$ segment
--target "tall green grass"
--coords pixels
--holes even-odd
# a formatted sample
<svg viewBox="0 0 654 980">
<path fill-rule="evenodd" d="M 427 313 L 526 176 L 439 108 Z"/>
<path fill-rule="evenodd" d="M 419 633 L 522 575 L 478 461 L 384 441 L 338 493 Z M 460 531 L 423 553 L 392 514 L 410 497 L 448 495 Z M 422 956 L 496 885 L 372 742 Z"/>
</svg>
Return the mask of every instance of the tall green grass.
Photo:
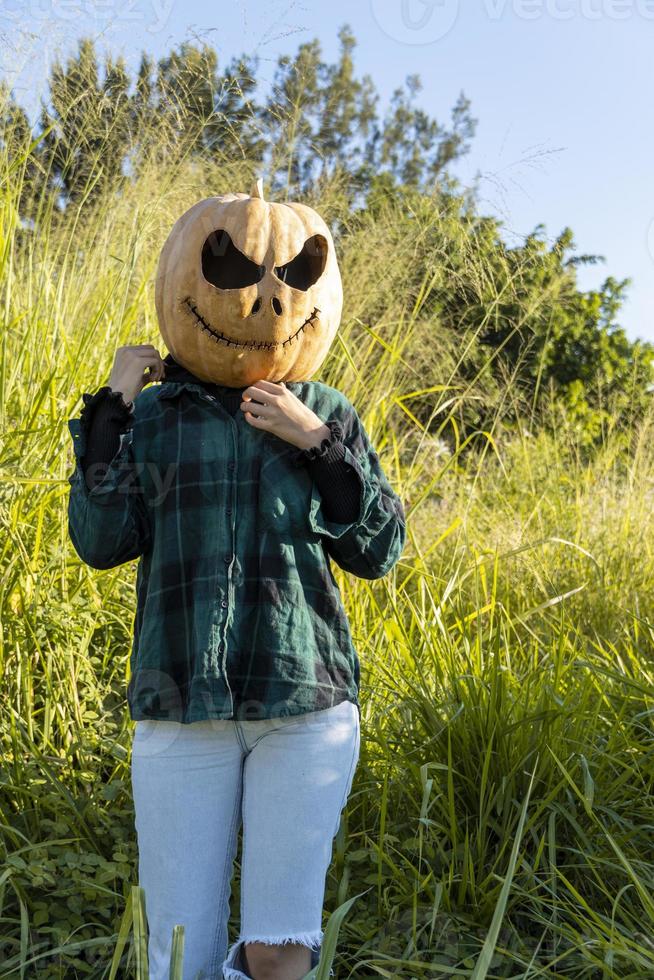
<svg viewBox="0 0 654 980">
<path fill-rule="evenodd" d="M 464 235 L 435 198 L 409 217 L 390 199 L 371 216 L 351 216 L 336 174 L 310 203 L 340 225 L 339 250 L 346 299 L 341 330 L 318 377 L 344 390 L 356 405 L 408 514 L 408 542 L 399 564 L 381 581 L 358 580 L 336 569 L 362 663 L 362 755 L 328 872 L 325 916 L 341 908 L 334 964 L 338 977 L 643 978 L 654 975 L 652 694 L 654 542 L 650 521 L 654 468 L 651 416 L 630 432 L 608 431 L 598 451 L 590 455 L 573 423 L 552 403 L 550 433 L 535 428 L 527 407 L 511 430 L 501 425 L 504 408 L 517 397 L 509 383 L 497 403 L 497 425 L 457 442 L 457 420 L 465 401 L 491 396 L 483 376 L 462 384 L 456 371 L 469 338 L 448 339 L 430 305 L 434 289 L 448 283 L 447 239 Z M 3 977 L 109 977 L 145 975 L 142 910 L 134 898 L 137 870 L 129 771 L 131 728 L 125 699 L 136 562 L 98 573 L 80 563 L 67 536 L 66 503 L 73 458 L 66 420 L 79 412 L 82 393 L 106 383 L 117 345 L 152 341 L 163 354 L 153 303 L 153 279 L 160 247 L 175 218 L 194 201 L 211 193 L 249 189 L 254 173 L 246 161 L 198 161 L 169 150 L 144 161 L 137 181 L 123 181 L 111 199 L 85 199 L 62 215 L 44 194 L 34 229 L 22 226 L 18 209 L 25 155 L 0 153 L 1 413 L 0 549 L 1 779 L 0 959 Z M 494 282 L 481 245 L 470 237 L 453 289 Z M 419 289 L 410 289 L 408 272 L 428 233 L 446 244 L 429 258 Z M 238 910 L 238 874 L 231 908 Z"/>
</svg>

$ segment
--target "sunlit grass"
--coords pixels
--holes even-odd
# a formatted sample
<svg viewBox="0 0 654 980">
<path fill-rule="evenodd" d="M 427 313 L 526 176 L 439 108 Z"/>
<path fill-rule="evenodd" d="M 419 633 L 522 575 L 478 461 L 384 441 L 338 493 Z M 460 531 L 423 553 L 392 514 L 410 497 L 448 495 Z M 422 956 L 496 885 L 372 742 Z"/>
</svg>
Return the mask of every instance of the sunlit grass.
<svg viewBox="0 0 654 980">
<path fill-rule="evenodd" d="M 653 544 L 650 518 L 654 472 L 651 417 L 631 432 L 610 432 L 592 456 L 563 415 L 549 434 L 536 429 L 528 414 L 508 431 L 500 425 L 505 405 L 516 397 L 509 384 L 498 398 L 481 377 L 462 384 L 456 372 L 468 340 L 449 341 L 429 303 L 447 271 L 446 252 L 435 251 L 417 288 L 408 289 L 408 270 L 425 237 L 457 233 L 436 200 L 410 219 L 390 202 L 373 216 L 349 217 L 336 175 L 313 204 L 343 224 L 339 250 L 346 297 L 343 326 L 318 377 L 344 390 L 354 402 L 405 505 L 409 523 L 407 547 L 397 566 L 381 581 L 358 580 L 336 569 L 361 662 L 363 715 L 361 759 L 327 879 L 326 918 L 357 896 L 338 917 L 338 940 L 329 943 L 338 977 L 505 977 L 643 978 L 654 973 L 652 749 Z M 21 156 L 0 154 L 1 371 L 0 612 L 3 868 L 0 874 L 0 956 L 5 976 L 74 977 L 144 976 L 143 915 L 136 893 L 136 849 L 129 775 L 130 723 L 125 702 L 136 562 L 100 573 L 80 563 L 67 536 L 66 507 L 73 452 L 65 421 L 79 412 L 82 394 L 106 382 L 117 345 L 152 341 L 164 354 L 154 311 L 153 278 L 161 245 L 175 218 L 196 199 L 224 190 L 248 190 L 254 175 L 246 161 L 191 162 L 183 152 L 145 161 L 138 182 L 125 182 L 112 200 L 83 201 L 62 216 L 44 196 L 35 230 L 20 227 Z M 466 439 L 458 434 L 462 405 L 485 396 L 496 398 L 497 424 Z M 494 282 L 481 244 L 471 239 L 452 289 Z M 231 907 L 238 910 L 238 879 Z"/>
</svg>

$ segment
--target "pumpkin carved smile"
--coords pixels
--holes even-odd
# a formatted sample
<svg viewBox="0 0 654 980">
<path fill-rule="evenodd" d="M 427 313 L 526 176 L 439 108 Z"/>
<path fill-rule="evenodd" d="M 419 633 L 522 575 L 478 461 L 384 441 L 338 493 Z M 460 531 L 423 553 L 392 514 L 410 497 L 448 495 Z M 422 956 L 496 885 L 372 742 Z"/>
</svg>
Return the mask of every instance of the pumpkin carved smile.
<svg viewBox="0 0 654 980">
<path fill-rule="evenodd" d="M 258 178 L 249 193 L 228 193 L 198 201 L 177 219 L 161 250 L 155 283 L 155 302 L 161 336 L 174 359 L 201 380 L 232 387 L 245 387 L 263 379 L 278 382 L 310 380 L 324 360 L 340 323 L 343 299 L 341 277 L 331 233 L 323 218 L 310 206 L 294 202 L 275 203 L 264 200 L 262 178 Z"/>
<path fill-rule="evenodd" d="M 267 350 L 285 346 L 291 343 L 300 336 L 307 326 L 315 326 L 319 321 L 318 316 L 320 312 L 316 307 L 300 327 L 284 341 L 270 342 L 250 340 L 246 341 L 237 341 L 226 336 L 222 331 L 218 330 L 209 323 L 198 310 L 196 306 L 188 296 L 183 302 L 190 314 L 203 331 L 214 340 L 219 343 L 223 343 L 228 346 L 252 350 Z"/>
</svg>

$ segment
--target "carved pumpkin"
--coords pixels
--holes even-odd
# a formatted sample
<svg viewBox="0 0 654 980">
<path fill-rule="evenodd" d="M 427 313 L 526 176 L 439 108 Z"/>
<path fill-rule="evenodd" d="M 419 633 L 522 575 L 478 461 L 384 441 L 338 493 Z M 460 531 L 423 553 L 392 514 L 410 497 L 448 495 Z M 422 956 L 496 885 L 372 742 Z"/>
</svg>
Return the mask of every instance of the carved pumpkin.
<svg viewBox="0 0 654 980">
<path fill-rule="evenodd" d="M 196 203 L 177 220 L 164 244 L 160 257 L 155 287 L 155 300 L 161 335 L 176 361 L 202 380 L 235 387 L 246 386 L 262 379 L 276 382 L 309 380 L 324 360 L 340 323 L 343 299 L 341 278 L 330 230 L 314 209 L 299 203 L 272 203 L 264 200 L 261 177 L 253 185 L 250 194 L 234 193 L 209 198 Z"/>
</svg>

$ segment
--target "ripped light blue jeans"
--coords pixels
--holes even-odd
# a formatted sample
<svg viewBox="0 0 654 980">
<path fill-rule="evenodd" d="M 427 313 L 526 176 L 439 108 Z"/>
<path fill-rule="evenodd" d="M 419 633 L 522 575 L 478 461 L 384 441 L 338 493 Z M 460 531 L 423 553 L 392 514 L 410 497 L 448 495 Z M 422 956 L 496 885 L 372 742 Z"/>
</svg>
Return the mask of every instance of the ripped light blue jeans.
<svg viewBox="0 0 654 980">
<path fill-rule="evenodd" d="M 331 862 L 333 842 L 352 784 L 360 749 L 359 710 L 353 702 L 345 701 L 330 708 L 299 715 L 257 720 L 218 719 L 185 724 L 159 720 L 137 720 L 132 744 L 131 771 L 139 861 L 139 883 L 145 892 L 150 980 L 168 980 L 173 926 L 182 923 L 185 928 L 183 980 L 246 980 L 241 953 L 242 943 L 300 943 L 311 948 L 311 968 L 317 964 L 323 936 L 321 925 L 327 871 Z M 232 871 L 241 823 L 243 827 L 240 888 L 240 934 L 227 950 Z"/>
</svg>

